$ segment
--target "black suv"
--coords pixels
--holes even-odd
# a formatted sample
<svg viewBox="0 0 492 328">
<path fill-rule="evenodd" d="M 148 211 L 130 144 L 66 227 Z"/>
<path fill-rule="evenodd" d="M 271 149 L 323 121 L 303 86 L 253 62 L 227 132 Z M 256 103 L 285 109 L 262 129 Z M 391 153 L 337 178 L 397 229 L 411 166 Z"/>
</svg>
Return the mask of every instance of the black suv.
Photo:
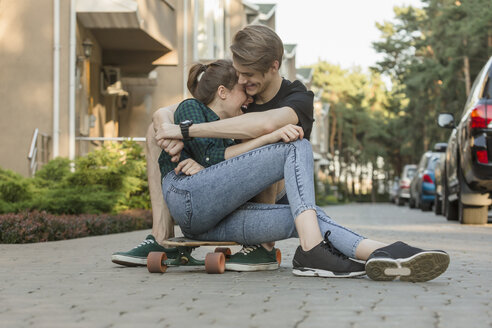
<svg viewBox="0 0 492 328">
<path fill-rule="evenodd" d="M 476 78 L 464 108 L 460 121 L 456 124 L 453 115 L 448 113 L 441 113 L 438 118 L 439 127 L 454 129 L 448 141 L 444 170 L 442 174 L 443 182 L 442 198 L 444 214 L 448 220 L 458 220 L 462 223 L 469 224 L 486 224 L 488 219 L 488 208 L 491 203 L 490 197 L 492 190 L 492 56 Z"/>
</svg>

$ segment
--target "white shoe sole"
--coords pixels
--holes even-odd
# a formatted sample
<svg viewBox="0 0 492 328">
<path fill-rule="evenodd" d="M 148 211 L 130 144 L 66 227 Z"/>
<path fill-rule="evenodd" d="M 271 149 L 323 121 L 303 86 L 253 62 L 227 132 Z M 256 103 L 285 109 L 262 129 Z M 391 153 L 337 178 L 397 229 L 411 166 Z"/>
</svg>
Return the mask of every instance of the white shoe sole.
<svg viewBox="0 0 492 328">
<path fill-rule="evenodd" d="M 335 278 L 347 278 L 365 275 L 366 273 L 365 271 L 351 272 L 341 273 L 337 273 L 329 271 L 317 269 L 309 268 L 304 268 L 300 269 L 293 269 L 293 274 L 297 276 L 312 277 Z"/>
<path fill-rule="evenodd" d="M 146 266 L 147 264 L 147 258 L 134 257 L 116 254 L 113 254 L 111 258 L 112 262 L 120 265 L 127 266 Z"/>
<path fill-rule="evenodd" d="M 402 281 L 419 282 L 423 282 L 431 280 L 437 277 L 446 271 L 450 261 L 449 255 L 445 252 L 433 251 L 425 251 L 416 254 L 412 257 L 399 259 L 385 258 L 373 258 L 366 262 L 366 271 L 369 278 L 378 281 L 390 281 L 398 278 Z"/>
<path fill-rule="evenodd" d="M 279 264 L 275 262 L 276 263 L 260 264 L 246 264 L 228 263 L 226 260 L 225 269 L 225 270 L 232 271 L 244 272 L 261 271 L 277 270 L 279 268 Z"/>
</svg>

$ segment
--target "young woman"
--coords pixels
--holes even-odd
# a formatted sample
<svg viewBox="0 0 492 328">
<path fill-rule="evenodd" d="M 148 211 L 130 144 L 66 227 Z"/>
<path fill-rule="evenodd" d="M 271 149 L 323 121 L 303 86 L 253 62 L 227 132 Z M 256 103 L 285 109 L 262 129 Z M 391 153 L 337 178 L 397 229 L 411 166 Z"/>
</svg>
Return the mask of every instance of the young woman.
<svg viewBox="0 0 492 328">
<path fill-rule="evenodd" d="M 258 138 L 239 143 L 229 139 L 205 138 L 187 138 L 186 132 L 189 125 L 208 122 L 241 114 L 240 107 L 247 100 L 243 88 L 237 84 L 237 75 L 230 61 L 220 60 L 208 65 L 197 64 L 191 68 L 187 86 L 195 99 L 184 100 L 176 110 L 174 120 L 180 123 L 185 141 L 179 164 L 174 163 L 167 153 L 163 151 L 159 160 L 162 176 L 163 194 L 170 211 L 186 237 L 203 240 L 228 240 L 247 245 L 227 262 L 226 269 L 233 270 L 239 268 L 253 257 L 265 270 L 278 267 L 274 249 L 264 243 L 299 236 L 300 243 L 293 260 L 294 274 L 304 276 L 322 276 L 345 277 L 365 274 L 365 265 L 351 259 L 368 260 L 366 268 L 370 277 L 379 280 L 391 280 L 398 276 L 403 280 L 422 281 L 433 279 L 445 271 L 449 262 L 449 256 L 443 251 L 424 251 L 399 242 L 389 246 L 363 237 L 335 223 L 315 204 L 312 149 L 310 143 L 303 139 L 303 129 L 294 125 L 289 125 Z M 284 178 L 289 205 L 277 205 L 249 203 L 250 199 L 267 187 Z M 422 261 L 430 262 L 432 270 L 422 267 Z"/>
</svg>

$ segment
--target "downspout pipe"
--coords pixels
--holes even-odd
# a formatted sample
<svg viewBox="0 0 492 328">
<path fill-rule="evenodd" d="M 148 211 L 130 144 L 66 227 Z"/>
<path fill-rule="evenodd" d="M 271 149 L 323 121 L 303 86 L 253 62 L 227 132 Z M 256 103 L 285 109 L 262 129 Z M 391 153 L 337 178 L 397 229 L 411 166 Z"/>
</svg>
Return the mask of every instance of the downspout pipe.
<svg viewBox="0 0 492 328">
<path fill-rule="evenodd" d="M 187 61 L 188 39 L 188 0 L 184 0 L 183 3 L 184 6 L 183 11 L 184 12 L 183 17 L 183 61 L 182 65 L 183 71 L 182 77 L 183 75 L 183 99 L 187 99 L 187 65 L 186 67 Z"/>
<path fill-rule="evenodd" d="M 60 101 L 59 96 L 60 98 L 60 0 L 53 0 L 54 12 L 53 36 L 54 34 L 53 61 L 53 159 L 59 156 L 59 132 Z"/>
<path fill-rule="evenodd" d="M 69 67 L 70 71 L 69 76 L 69 111 L 68 115 L 69 125 L 69 159 L 74 161 L 75 157 L 75 95 L 76 87 L 75 83 L 76 67 L 76 0 L 71 0 L 70 3 L 70 55 L 69 59 L 70 63 Z"/>
</svg>

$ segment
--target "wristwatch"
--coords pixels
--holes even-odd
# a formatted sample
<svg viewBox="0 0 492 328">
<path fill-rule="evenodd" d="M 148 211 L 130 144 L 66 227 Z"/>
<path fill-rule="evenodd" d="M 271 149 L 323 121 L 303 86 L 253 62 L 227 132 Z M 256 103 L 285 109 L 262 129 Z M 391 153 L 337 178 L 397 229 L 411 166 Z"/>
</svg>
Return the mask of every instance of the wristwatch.
<svg viewBox="0 0 492 328">
<path fill-rule="evenodd" d="M 179 123 L 179 124 L 181 131 L 181 133 L 183 137 L 183 141 L 188 141 L 192 139 L 189 135 L 189 127 L 194 124 L 192 120 L 186 120 Z"/>
</svg>

